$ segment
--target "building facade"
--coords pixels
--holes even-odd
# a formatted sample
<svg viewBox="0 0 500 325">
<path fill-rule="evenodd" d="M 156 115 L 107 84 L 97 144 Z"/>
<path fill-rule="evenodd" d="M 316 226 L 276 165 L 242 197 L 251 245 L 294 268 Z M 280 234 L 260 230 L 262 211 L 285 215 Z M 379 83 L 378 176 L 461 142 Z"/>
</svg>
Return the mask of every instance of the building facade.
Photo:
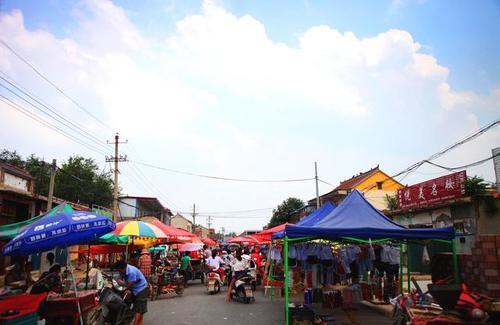
<svg viewBox="0 0 500 325">
<path fill-rule="evenodd" d="M 189 232 L 193 232 L 193 225 L 191 221 L 182 215 L 178 213 L 171 217 L 171 225 L 177 228 L 185 230 Z"/>
<path fill-rule="evenodd" d="M 119 215 L 121 220 L 136 219 L 141 217 L 150 216 L 155 217 L 162 222 L 166 224 L 170 224 L 171 220 L 170 219 L 172 215 L 171 211 L 162 205 L 158 198 L 153 197 L 127 196 L 123 196 L 119 198 Z"/>
<path fill-rule="evenodd" d="M 349 179 L 343 181 L 332 191 L 320 196 L 320 204 L 327 202 L 331 202 L 337 205 L 353 190 L 355 189 L 363 193 L 366 199 L 376 208 L 381 211 L 389 209 L 389 204 L 386 198 L 387 195 L 394 196 L 397 190 L 403 187 L 402 185 L 380 169 L 378 165 L 376 167 L 353 176 Z M 309 206 L 316 206 L 316 199 L 311 199 L 308 203 Z"/>
</svg>

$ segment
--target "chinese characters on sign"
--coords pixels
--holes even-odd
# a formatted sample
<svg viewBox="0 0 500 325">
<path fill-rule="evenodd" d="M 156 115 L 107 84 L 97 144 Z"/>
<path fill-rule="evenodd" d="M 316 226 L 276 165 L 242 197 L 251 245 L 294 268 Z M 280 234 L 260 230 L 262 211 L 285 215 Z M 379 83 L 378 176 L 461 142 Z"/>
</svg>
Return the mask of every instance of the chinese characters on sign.
<svg viewBox="0 0 500 325">
<path fill-rule="evenodd" d="M 464 171 L 459 172 L 444 176 L 400 189 L 397 194 L 399 208 L 406 208 L 423 206 L 446 200 L 459 198 L 465 196 L 465 188 L 466 172 Z"/>
</svg>

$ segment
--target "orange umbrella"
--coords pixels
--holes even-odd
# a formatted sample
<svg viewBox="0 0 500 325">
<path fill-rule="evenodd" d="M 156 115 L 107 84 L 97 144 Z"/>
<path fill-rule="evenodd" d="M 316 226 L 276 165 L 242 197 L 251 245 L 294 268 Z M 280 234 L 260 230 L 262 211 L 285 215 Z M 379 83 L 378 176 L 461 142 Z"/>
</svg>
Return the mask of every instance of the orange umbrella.
<svg viewBox="0 0 500 325">
<path fill-rule="evenodd" d="M 231 238 L 226 241 L 228 243 L 236 243 L 248 245 L 249 244 L 259 244 L 259 240 L 251 236 L 247 236 L 243 237 L 241 236 L 237 236 L 232 238 Z"/>
</svg>

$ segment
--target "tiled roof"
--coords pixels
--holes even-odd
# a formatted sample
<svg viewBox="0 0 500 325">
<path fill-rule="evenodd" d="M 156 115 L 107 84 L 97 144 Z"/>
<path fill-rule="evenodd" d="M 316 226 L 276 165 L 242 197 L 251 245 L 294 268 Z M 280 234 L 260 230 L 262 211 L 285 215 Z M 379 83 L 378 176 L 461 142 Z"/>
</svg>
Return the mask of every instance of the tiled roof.
<svg viewBox="0 0 500 325">
<path fill-rule="evenodd" d="M 347 180 L 342 181 L 339 186 L 337 186 L 334 190 L 334 191 L 341 190 L 347 190 L 352 189 L 357 185 L 373 174 L 379 170 L 379 166 L 377 164 L 377 166 L 367 171 L 354 176 Z"/>
<path fill-rule="evenodd" d="M 12 174 L 19 177 L 27 179 L 34 179 L 32 175 L 26 170 L 10 164 L 4 162 L 0 162 L 0 168 L 4 169 L 6 171 L 10 174 Z"/>
</svg>

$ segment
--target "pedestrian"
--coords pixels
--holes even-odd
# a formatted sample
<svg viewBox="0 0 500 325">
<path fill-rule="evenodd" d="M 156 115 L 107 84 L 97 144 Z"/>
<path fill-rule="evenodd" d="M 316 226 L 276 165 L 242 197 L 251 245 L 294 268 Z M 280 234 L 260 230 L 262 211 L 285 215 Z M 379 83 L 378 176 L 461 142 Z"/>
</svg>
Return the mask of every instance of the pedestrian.
<svg viewBox="0 0 500 325">
<path fill-rule="evenodd" d="M 210 257 L 212 254 L 211 250 L 210 250 L 206 244 L 204 246 L 203 244 L 204 256 L 205 260 L 209 258 L 210 258 Z"/>
<path fill-rule="evenodd" d="M 191 274 L 193 272 L 193 268 L 191 264 L 191 258 L 188 251 L 186 251 L 181 259 L 181 272 L 183 273 L 184 279 L 184 284 L 185 288 L 187 285 L 187 281 L 190 280 Z"/>
<path fill-rule="evenodd" d="M 148 284 L 144 276 L 139 269 L 129 264 L 122 260 L 120 260 L 115 264 L 115 268 L 120 272 L 123 279 L 123 284 L 127 286 L 131 290 L 133 294 L 134 325 L 143 325 L 143 316 L 147 311 L 148 288 Z"/>
<path fill-rule="evenodd" d="M 140 270 L 146 279 L 149 281 L 151 276 L 151 272 L 152 260 L 150 255 L 148 249 L 142 249 L 141 254 L 138 261 L 138 266 Z"/>
</svg>

